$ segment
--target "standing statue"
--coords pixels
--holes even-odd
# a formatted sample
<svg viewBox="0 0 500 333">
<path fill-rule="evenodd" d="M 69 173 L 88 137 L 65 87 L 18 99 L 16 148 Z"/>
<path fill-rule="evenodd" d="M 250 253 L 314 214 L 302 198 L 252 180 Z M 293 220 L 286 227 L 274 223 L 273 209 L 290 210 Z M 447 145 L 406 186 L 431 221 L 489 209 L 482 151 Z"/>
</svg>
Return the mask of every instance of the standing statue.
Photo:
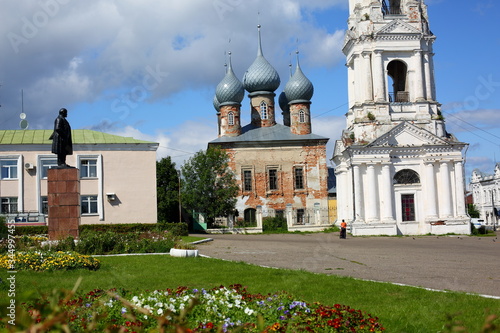
<svg viewBox="0 0 500 333">
<path fill-rule="evenodd" d="M 57 154 L 58 167 L 69 167 L 66 163 L 66 155 L 73 155 L 72 139 L 71 128 L 68 121 L 66 120 L 67 114 L 67 110 L 64 108 L 60 109 L 58 117 L 55 120 L 54 127 L 54 131 L 49 139 L 53 140 L 52 145 L 52 153 Z"/>
</svg>

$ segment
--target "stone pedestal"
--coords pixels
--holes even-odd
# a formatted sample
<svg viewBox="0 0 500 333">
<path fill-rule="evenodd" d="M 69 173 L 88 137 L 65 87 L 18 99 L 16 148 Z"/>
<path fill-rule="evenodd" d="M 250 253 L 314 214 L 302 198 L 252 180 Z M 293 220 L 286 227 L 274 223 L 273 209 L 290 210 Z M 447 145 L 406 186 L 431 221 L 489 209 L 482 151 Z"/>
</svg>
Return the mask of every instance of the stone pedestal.
<svg viewBox="0 0 500 333">
<path fill-rule="evenodd" d="M 75 237 L 79 237 L 80 211 L 80 193 L 79 170 L 75 168 L 56 168 L 48 170 L 48 226 L 49 240 L 54 240 L 63 239 L 69 236 Z"/>
</svg>

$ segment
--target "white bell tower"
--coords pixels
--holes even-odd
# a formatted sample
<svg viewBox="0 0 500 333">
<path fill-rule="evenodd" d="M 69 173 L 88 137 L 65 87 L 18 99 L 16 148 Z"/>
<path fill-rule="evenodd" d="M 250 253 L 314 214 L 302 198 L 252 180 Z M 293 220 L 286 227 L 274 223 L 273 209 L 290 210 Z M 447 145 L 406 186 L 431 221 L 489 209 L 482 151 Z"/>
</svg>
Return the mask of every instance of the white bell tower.
<svg viewBox="0 0 500 333">
<path fill-rule="evenodd" d="M 336 144 L 333 159 L 336 165 L 338 191 L 339 219 L 353 220 L 353 234 L 420 234 L 448 232 L 467 233 L 468 226 L 465 222 L 464 183 L 462 150 L 467 144 L 460 142 L 451 134 L 446 131 L 445 124 L 436 95 L 433 59 L 433 44 L 436 38 L 430 30 L 425 0 L 349 0 L 350 11 L 343 49 L 348 73 L 348 110 L 346 114 L 346 127 Z"/>
<path fill-rule="evenodd" d="M 440 137 L 444 137 L 446 133 L 440 110 L 440 105 L 436 100 L 433 59 L 433 44 L 436 38 L 429 29 L 427 11 L 427 7 L 422 1 L 408 0 L 350 0 L 350 13 L 343 51 L 346 56 L 348 72 L 349 111 L 347 117 L 348 128 L 357 140 L 368 142 L 388 131 L 394 121 L 417 121 L 419 126 Z M 367 120 L 377 123 L 376 127 L 363 125 Z"/>
</svg>

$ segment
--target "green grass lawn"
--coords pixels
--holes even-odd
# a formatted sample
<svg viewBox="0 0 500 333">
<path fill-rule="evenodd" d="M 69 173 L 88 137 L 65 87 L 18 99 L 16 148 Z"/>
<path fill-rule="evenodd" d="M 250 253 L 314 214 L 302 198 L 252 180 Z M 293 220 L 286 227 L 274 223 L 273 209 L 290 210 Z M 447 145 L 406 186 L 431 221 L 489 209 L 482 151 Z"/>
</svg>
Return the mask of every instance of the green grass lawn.
<svg viewBox="0 0 500 333">
<path fill-rule="evenodd" d="M 429 291 L 417 288 L 398 286 L 390 284 L 357 280 L 350 278 L 310 273 L 305 271 L 264 268 L 253 265 L 200 257 L 194 258 L 174 258 L 167 255 L 143 255 L 135 256 L 99 257 L 101 268 L 97 271 L 88 271 L 84 270 L 45 272 L 19 271 L 16 275 L 16 291 L 18 295 L 28 291 L 35 291 L 39 293 L 49 293 L 55 288 L 72 289 L 78 278 L 83 277 L 78 291 L 85 292 L 98 288 L 102 289 L 123 288 L 130 290 L 149 290 L 171 288 L 182 286 L 201 288 L 209 288 L 221 285 L 242 284 L 251 292 L 265 294 L 285 290 L 300 299 L 310 302 L 319 302 L 326 305 L 343 304 L 365 311 L 379 317 L 382 324 L 390 332 L 452 332 L 443 328 L 449 315 L 455 316 L 454 321 L 460 321 L 467 328 L 467 332 L 480 332 L 487 313 L 500 314 L 500 300 L 482 298 L 478 296 L 452 292 L 448 293 Z M 6 272 L 1 271 L 0 276 L 5 282 Z"/>
</svg>

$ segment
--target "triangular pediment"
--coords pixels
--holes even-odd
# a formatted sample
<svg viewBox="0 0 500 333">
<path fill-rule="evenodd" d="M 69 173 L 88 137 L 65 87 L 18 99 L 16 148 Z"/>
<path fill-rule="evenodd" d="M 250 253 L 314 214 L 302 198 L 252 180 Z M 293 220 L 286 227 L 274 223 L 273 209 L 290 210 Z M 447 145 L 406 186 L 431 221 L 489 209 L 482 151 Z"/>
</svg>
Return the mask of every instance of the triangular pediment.
<svg viewBox="0 0 500 333">
<path fill-rule="evenodd" d="M 375 33 L 376 35 L 393 34 L 421 34 L 421 31 L 420 31 L 411 25 L 401 20 L 397 19 L 396 19 L 387 24 L 377 31 Z"/>
<path fill-rule="evenodd" d="M 408 122 L 403 122 L 392 129 L 369 144 L 368 147 L 408 147 L 417 146 L 440 145 L 448 145 L 448 142 L 426 130 L 416 126 Z"/>
</svg>

